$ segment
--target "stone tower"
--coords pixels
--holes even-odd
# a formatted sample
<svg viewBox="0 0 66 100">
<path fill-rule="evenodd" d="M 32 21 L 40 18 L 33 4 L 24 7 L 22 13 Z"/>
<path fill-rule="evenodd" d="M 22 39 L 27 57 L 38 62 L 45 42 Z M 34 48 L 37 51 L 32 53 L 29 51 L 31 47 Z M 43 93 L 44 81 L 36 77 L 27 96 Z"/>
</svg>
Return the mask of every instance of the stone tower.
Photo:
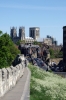
<svg viewBox="0 0 66 100">
<path fill-rule="evenodd" d="M 33 27 L 29 28 L 29 36 L 35 39 L 36 41 L 40 36 L 40 28 L 38 27 Z"/>
<path fill-rule="evenodd" d="M 25 40 L 25 27 L 19 27 L 19 36 L 20 40 Z"/>
<path fill-rule="evenodd" d="M 17 28 L 13 27 L 11 28 L 10 29 L 10 35 L 12 39 L 16 38 L 17 36 Z"/>
</svg>

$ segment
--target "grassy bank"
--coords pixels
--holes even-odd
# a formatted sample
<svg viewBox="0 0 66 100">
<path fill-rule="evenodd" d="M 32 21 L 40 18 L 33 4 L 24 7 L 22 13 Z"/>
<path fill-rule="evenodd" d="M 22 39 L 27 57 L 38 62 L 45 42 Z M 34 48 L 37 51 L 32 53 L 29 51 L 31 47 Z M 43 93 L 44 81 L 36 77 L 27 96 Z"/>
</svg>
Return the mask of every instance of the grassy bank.
<svg viewBox="0 0 66 100">
<path fill-rule="evenodd" d="M 39 68 L 32 65 L 27 66 L 29 67 L 31 71 L 31 75 L 30 90 L 30 100 L 66 100 L 66 79 L 54 74 L 49 72 L 45 72 L 45 71 Z"/>
</svg>

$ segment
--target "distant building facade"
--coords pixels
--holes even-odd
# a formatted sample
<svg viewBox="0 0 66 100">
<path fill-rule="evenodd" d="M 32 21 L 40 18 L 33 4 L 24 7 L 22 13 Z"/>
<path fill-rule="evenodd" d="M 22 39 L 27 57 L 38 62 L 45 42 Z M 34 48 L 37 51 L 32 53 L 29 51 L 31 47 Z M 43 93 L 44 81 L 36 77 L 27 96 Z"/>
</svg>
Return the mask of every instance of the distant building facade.
<svg viewBox="0 0 66 100">
<path fill-rule="evenodd" d="M 29 54 L 29 56 L 37 58 L 38 54 L 37 56 L 37 50 L 39 47 L 39 45 L 26 45 L 20 44 L 19 47 L 20 51 L 21 49 L 21 54 L 25 54 L 23 55 L 28 56 Z"/>
<path fill-rule="evenodd" d="M 36 40 L 40 37 L 40 28 L 38 27 L 33 27 L 29 28 L 29 37 L 35 38 L 33 39 Z"/>
<path fill-rule="evenodd" d="M 36 41 L 40 43 L 43 43 L 44 38 L 38 38 Z"/>
<path fill-rule="evenodd" d="M 20 40 L 25 40 L 25 27 L 20 27 L 19 30 L 19 36 Z"/>
<path fill-rule="evenodd" d="M 29 43 L 29 44 L 34 42 L 34 39 L 31 37 L 25 37 L 25 43 Z"/>
<path fill-rule="evenodd" d="M 47 36 L 43 41 L 44 43 L 48 45 L 52 45 L 57 46 L 57 41 L 52 37 L 48 35 Z"/>
<path fill-rule="evenodd" d="M 52 45 L 52 40 L 50 38 L 46 38 L 42 41 L 47 45 Z"/>
<path fill-rule="evenodd" d="M 13 27 L 11 28 L 10 29 L 10 35 L 13 42 L 16 43 L 20 40 L 22 40 L 20 41 L 24 40 L 26 41 L 24 42 L 29 44 L 34 42 L 34 38 L 30 37 L 25 37 L 25 27 L 19 27 L 19 36 L 17 36 L 17 28 Z"/>
<path fill-rule="evenodd" d="M 11 28 L 10 29 L 10 35 L 12 39 L 16 38 L 17 36 L 17 28 L 13 27 Z"/>
<path fill-rule="evenodd" d="M 19 40 L 23 41 L 21 40 L 25 40 L 25 27 L 19 27 L 19 36 L 17 36 L 17 28 L 13 27 L 11 28 L 10 29 L 10 34 L 11 38 L 14 43 L 18 42 Z"/>
<path fill-rule="evenodd" d="M 63 26 L 63 61 L 66 66 L 66 26 Z"/>
</svg>

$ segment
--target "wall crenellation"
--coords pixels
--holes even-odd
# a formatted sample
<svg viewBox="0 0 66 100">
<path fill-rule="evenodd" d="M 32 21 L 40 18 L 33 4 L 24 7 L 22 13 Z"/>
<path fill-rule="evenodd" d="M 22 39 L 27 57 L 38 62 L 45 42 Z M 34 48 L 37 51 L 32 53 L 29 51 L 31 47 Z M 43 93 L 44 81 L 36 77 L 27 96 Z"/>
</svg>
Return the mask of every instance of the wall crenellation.
<svg viewBox="0 0 66 100">
<path fill-rule="evenodd" d="M 11 66 L 8 68 L 4 68 L 0 69 L 0 97 L 1 97 L 8 91 L 13 87 L 15 86 L 17 82 L 20 78 L 21 77 L 23 76 L 24 72 L 25 64 L 25 60 L 24 56 L 21 55 L 19 58 L 21 61 L 21 63 L 15 66 L 16 67 Z"/>
</svg>

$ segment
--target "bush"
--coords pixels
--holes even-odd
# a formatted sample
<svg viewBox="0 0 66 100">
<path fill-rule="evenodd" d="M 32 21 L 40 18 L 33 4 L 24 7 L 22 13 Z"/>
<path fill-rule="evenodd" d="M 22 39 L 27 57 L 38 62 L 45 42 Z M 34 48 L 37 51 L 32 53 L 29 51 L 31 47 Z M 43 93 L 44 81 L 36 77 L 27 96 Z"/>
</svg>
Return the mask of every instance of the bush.
<svg viewBox="0 0 66 100">
<path fill-rule="evenodd" d="M 6 32 L 4 35 L 3 33 L 0 37 L 0 68 L 7 67 L 11 65 L 13 60 L 14 60 L 17 54 L 20 53 L 20 52 L 13 42 L 12 41 L 10 37 Z"/>
<path fill-rule="evenodd" d="M 63 58 L 63 52 L 61 51 L 55 56 L 58 58 Z"/>
<path fill-rule="evenodd" d="M 53 49 L 49 49 L 50 54 L 50 58 L 55 58 L 54 51 Z"/>
<path fill-rule="evenodd" d="M 32 65 L 27 66 L 29 67 L 31 71 L 31 75 L 30 88 L 30 100 L 66 100 L 66 79 L 64 78 L 62 78 L 62 77 L 52 73 L 44 71 L 44 70 L 39 68 Z"/>
</svg>

